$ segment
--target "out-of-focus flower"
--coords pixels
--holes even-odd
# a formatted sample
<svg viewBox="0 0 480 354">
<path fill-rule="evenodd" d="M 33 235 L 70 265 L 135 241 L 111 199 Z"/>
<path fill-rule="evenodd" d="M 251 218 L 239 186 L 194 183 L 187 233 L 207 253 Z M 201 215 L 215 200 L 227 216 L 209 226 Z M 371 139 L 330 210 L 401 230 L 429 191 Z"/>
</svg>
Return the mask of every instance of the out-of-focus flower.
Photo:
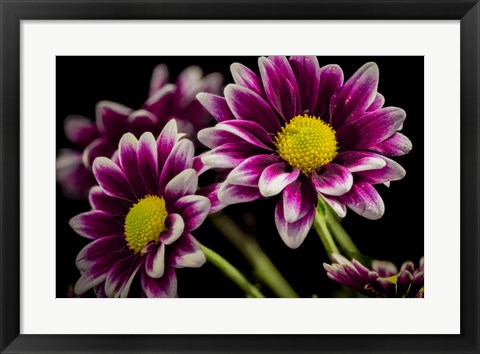
<svg viewBox="0 0 480 354">
<path fill-rule="evenodd" d="M 82 275 L 75 285 L 75 293 L 79 295 L 94 287 L 98 297 L 174 297 L 177 293 L 176 267 L 198 267 L 204 264 L 206 257 L 191 232 L 200 226 L 209 213 L 210 203 L 207 197 L 195 195 L 198 183 L 198 173 L 192 168 L 194 149 L 193 143 L 178 133 L 175 120 L 171 120 L 164 128 L 157 139 L 149 132 L 142 134 L 139 140 L 131 133 L 124 134 L 120 141 L 118 153 L 113 159 L 98 156 L 93 163 L 93 173 L 99 185 L 90 189 L 89 200 L 93 210 L 78 215 L 71 219 L 70 225 L 80 235 L 93 240 L 77 255 L 76 264 Z"/>
<path fill-rule="evenodd" d="M 232 64 L 231 70 L 235 83 L 226 86 L 223 97 L 207 93 L 197 94 L 198 99 L 219 123 L 214 127 L 204 129 L 197 134 L 200 142 L 211 149 L 196 159 L 195 168 L 200 172 L 213 168 L 230 172 L 223 183 L 212 186 L 208 192 L 214 212 L 226 205 L 251 201 L 280 194 L 275 211 L 275 222 L 280 235 L 288 247 L 295 248 L 302 243 L 313 223 L 318 194 L 342 217 L 346 216 L 346 206 L 368 219 L 378 219 L 384 214 L 384 202 L 373 185 L 398 180 L 404 177 L 406 172 L 398 163 L 386 157 L 404 155 L 411 150 L 411 141 L 399 132 L 406 117 L 405 111 L 395 107 L 384 107 L 384 97 L 377 92 L 379 72 L 376 63 L 366 63 L 344 84 L 342 70 L 337 64 L 320 67 L 316 57 L 290 56 L 259 57 L 260 76 L 241 64 Z"/>
<path fill-rule="evenodd" d="M 410 261 L 403 263 L 399 271 L 394 264 L 388 261 L 380 261 L 376 260 L 372 262 L 371 270 L 367 268 L 355 259 L 351 261 L 344 257 L 338 254 L 334 254 L 332 259 L 336 262 L 331 265 L 324 263 L 324 267 L 327 272 L 328 277 L 345 286 L 352 288 L 361 293 L 370 297 L 419 298 L 424 298 L 424 257 L 420 259 L 418 268 Z"/>
<path fill-rule="evenodd" d="M 198 130 L 207 126 L 211 120 L 211 116 L 195 98 L 197 93 L 205 91 L 213 93 L 219 93 L 221 89 L 223 78 L 219 73 L 214 73 L 204 76 L 201 69 L 196 66 L 187 67 L 179 76 L 174 84 L 169 84 L 169 74 L 166 65 L 161 64 L 155 68 L 151 80 L 148 99 L 139 110 L 135 110 L 118 103 L 107 101 L 100 101 L 96 107 L 96 123 L 82 116 L 70 116 L 65 120 L 64 127 L 66 136 L 78 149 L 67 149 L 61 150 L 57 159 L 57 179 L 66 195 L 71 198 L 76 199 L 88 196 L 88 192 L 95 182 L 91 170 L 93 161 L 99 156 L 112 157 L 113 152 L 117 149 L 118 143 L 123 134 L 129 132 L 138 138 L 143 133 L 147 131 L 151 132 L 156 136 L 170 119 L 176 119 L 181 132 L 186 133 L 191 140 L 196 141 L 196 134 Z"/>
</svg>

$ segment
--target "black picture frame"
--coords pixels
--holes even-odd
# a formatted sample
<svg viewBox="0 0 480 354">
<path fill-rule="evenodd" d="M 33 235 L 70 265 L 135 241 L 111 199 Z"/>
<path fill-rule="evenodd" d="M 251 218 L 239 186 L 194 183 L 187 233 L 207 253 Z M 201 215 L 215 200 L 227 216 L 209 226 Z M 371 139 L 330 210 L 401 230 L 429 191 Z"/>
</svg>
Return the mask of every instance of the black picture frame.
<svg viewBox="0 0 480 354">
<path fill-rule="evenodd" d="M 214 0 L 142 0 L 97 1 L 79 0 L 0 0 L 1 36 L 0 149 L 1 162 L 0 173 L 1 210 L 0 215 L 0 347 L 1 353 L 178 353 L 425 353 L 480 353 L 479 338 L 479 225 L 478 209 L 479 193 L 479 156 L 480 42 L 480 5 L 477 0 L 327 0 L 291 0 L 261 1 L 241 0 L 228 1 Z M 199 19 L 212 20 L 259 19 L 329 19 L 396 20 L 400 19 L 445 20 L 450 19 L 461 20 L 461 331 L 459 335 L 212 335 L 20 335 L 20 158 L 20 24 L 22 20 L 108 20 L 112 19 L 132 20 L 153 19 Z"/>
</svg>

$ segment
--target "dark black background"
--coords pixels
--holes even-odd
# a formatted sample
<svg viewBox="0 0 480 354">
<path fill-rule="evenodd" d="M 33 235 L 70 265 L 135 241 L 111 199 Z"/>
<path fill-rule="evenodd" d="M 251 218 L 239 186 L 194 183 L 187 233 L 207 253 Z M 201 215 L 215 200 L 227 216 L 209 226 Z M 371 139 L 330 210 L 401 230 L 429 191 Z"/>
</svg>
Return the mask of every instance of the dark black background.
<svg viewBox="0 0 480 354">
<path fill-rule="evenodd" d="M 404 180 L 392 182 L 391 187 L 377 186 L 386 206 L 385 216 L 377 221 L 366 220 L 349 210 L 342 224 L 363 253 L 374 258 L 392 260 L 398 267 L 404 260 L 412 260 L 417 264 L 424 251 L 424 110 L 423 57 L 319 57 L 320 65 L 335 63 L 341 66 L 347 79 L 364 63 L 375 60 L 380 70 L 379 92 L 386 97 L 386 105 L 404 108 L 408 115 L 402 132 L 413 141 L 413 149 L 410 154 L 395 159 L 407 170 Z M 94 118 L 95 104 L 101 100 L 115 101 L 136 109 L 146 100 L 152 70 L 159 63 L 167 64 L 173 80 L 188 65 L 199 65 L 205 73 L 220 72 L 225 76 L 225 84 L 233 82 L 229 70 L 230 63 L 241 62 L 257 72 L 257 57 L 57 57 L 56 145 L 58 149 L 73 146 L 66 140 L 63 130 L 63 120 L 67 115 L 76 114 Z M 311 232 L 299 249 L 292 250 L 285 246 L 277 233 L 274 222 L 275 198 L 227 207 L 224 211 L 236 220 L 243 229 L 254 234 L 266 252 L 302 298 L 315 294 L 320 297 L 336 296 L 339 287 L 326 276 L 322 266 L 328 259 L 319 239 L 315 232 Z M 67 200 L 57 186 L 56 203 L 56 297 L 66 297 L 79 276 L 75 263 L 76 254 L 90 241 L 74 233 L 68 225 L 68 220 L 75 215 L 90 209 L 87 202 Z M 243 293 L 213 266 L 207 264 L 199 269 L 181 269 L 177 271 L 180 297 L 244 297 Z M 221 254 L 250 277 L 250 268 L 240 254 L 206 221 L 194 234 L 200 241 Z M 262 289 L 266 295 L 273 295 L 266 289 Z"/>
</svg>

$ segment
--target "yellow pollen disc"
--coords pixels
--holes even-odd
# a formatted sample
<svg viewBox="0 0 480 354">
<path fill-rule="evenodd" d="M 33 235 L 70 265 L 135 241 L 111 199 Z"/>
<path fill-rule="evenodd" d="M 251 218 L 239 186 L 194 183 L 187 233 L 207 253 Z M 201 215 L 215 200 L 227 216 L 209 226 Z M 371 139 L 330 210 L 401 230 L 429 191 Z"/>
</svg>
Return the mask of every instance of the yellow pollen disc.
<svg viewBox="0 0 480 354">
<path fill-rule="evenodd" d="M 124 227 L 125 236 L 128 246 L 137 253 L 140 253 L 145 246 L 150 242 L 159 240 L 160 233 L 167 230 L 165 226 L 165 220 L 168 215 L 163 197 L 149 195 L 144 198 L 140 199 L 138 203 L 134 204 L 126 216 Z"/>
<path fill-rule="evenodd" d="M 290 165 L 299 168 L 304 174 L 308 175 L 317 169 L 333 160 L 338 152 L 337 142 L 334 129 L 328 124 L 319 118 L 307 115 L 298 115 L 291 119 L 276 136 L 274 141 L 278 155 Z"/>
</svg>

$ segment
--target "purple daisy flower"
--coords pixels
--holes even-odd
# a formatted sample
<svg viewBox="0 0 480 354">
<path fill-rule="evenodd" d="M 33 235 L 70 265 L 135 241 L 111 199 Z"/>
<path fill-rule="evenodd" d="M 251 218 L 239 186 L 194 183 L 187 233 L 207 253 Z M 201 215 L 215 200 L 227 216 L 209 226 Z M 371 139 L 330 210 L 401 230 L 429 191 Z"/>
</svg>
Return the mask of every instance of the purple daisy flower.
<svg viewBox="0 0 480 354">
<path fill-rule="evenodd" d="M 328 277 L 345 286 L 352 288 L 361 293 L 369 297 L 424 298 L 424 258 L 420 258 L 419 267 L 415 268 L 414 264 L 410 261 L 403 263 L 399 271 L 394 264 L 388 261 L 383 261 L 373 260 L 371 270 L 364 266 L 355 259 L 351 261 L 344 257 L 338 254 L 333 254 L 333 260 L 336 262 L 331 265 L 324 263 L 324 267 L 327 272 Z"/>
<path fill-rule="evenodd" d="M 90 189 L 89 200 L 93 210 L 74 216 L 70 222 L 71 227 L 80 235 L 93 240 L 77 255 L 76 264 L 82 275 L 75 285 L 75 293 L 79 295 L 94 287 L 97 296 L 118 297 L 175 297 L 177 291 L 176 268 L 187 267 L 200 267 L 207 260 L 199 244 L 191 234 L 204 221 L 210 210 L 210 202 L 207 197 L 195 195 L 198 183 L 198 173 L 192 168 L 194 149 L 193 143 L 178 133 L 175 120 L 170 120 L 156 139 L 150 132 L 143 133 L 138 141 L 132 133 L 124 134 L 119 143 L 119 149 L 113 160 L 105 157 L 97 157 L 93 164 L 93 173 L 99 185 Z M 136 281 L 138 292 L 132 293 L 131 284 Z"/>
<path fill-rule="evenodd" d="M 181 73 L 174 84 L 169 84 L 169 74 L 166 65 L 161 64 L 154 69 L 150 85 L 148 100 L 138 110 L 134 110 L 121 104 L 108 101 L 100 101 L 96 107 L 96 123 L 82 116 L 70 116 L 65 120 L 64 129 L 67 137 L 79 150 L 66 149 L 61 151 L 57 159 L 57 178 L 66 196 L 76 199 L 88 196 L 88 190 L 96 183 L 91 171 L 93 161 L 100 156 L 111 157 L 118 145 L 119 140 L 124 133 L 130 132 L 138 138 L 143 132 L 150 131 L 156 136 L 168 121 L 173 118 L 177 120 L 180 131 L 186 133 L 191 140 L 196 141 L 196 132 L 210 123 L 212 117 L 200 104 L 195 97 L 198 92 L 205 91 L 213 93 L 219 93 L 223 80 L 222 74 L 214 73 L 204 76 L 201 69 L 196 66 L 190 66 Z"/>
<path fill-rule="evenodd" d="M 260 76 L 239 63 L 233 63 L 231 70 L 235 83 L 226 86 L 223 97 L 207 93 L 198 93 L 197 98 L 219 123 L 214 127 L 204 129 L 197 134 L 200 142 L 211 149 L 196 159 L 195 168 L 200 172 L 213 168 L 230 172 L 224 182 L 209 189 L 213 210 L 218 210 L 226 205 L 251 201 L 280 194 L 275 213 L 275 220 L 280 236 L 289 247 L 296 248 L 302 243 L 313 223 L 319 194 L 340 217 L 345 217 L 347 206 L 357 213 L 369 219 L 379 219 L 384 213 L 383 200 L 372 185 L 398 180 L 404 177 L 406 172 L 400 165 L 386 156 L 401 156 L 411 150 L 411 141 L 400 132 L 407 113 L 396 106 L 383 108 L 384 98 L 377 91 L 379 72 L 376 63 L 366 63 L 344 84 L 342 69 L 337 64 L 320 67 L 316 57 L 298 56 L 259 57 Z"/>
</svg>

